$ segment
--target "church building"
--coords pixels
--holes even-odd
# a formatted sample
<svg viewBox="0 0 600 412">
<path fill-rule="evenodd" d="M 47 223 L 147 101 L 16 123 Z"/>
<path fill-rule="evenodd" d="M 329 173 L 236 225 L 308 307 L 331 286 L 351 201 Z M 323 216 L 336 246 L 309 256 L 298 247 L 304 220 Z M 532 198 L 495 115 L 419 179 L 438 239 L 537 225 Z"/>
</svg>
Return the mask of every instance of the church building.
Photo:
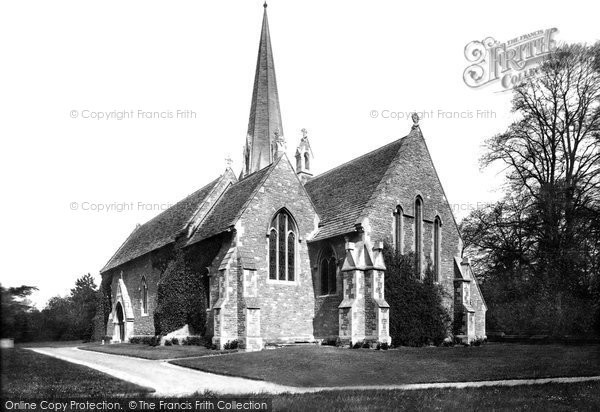
<svg viewBox="0 0 600 412">
<path fill-rule="evenodd" d="M 103 326 L 113 342 L 127 342 L 132 336 L 156 335 L 155 312 L 159 304 L 158 285 L 169 280 L 164 275 L 165 267 L 182 250 L 193 260 L 194 273 L 207 290 L 203 309 L 206 313 L 205 335 L 220 349 L 233 340 L 247 350 L 259 350 L 268 344 L 340 339 L 345 344 L 367 341 L 391 343 L 388 326 L 390 313 L 384 288 L 386 268 L 382 253 L 384 242 L 402 253 L 414 252 L 416 269 L 423 277 L 428 267 L 448 295 L 446 304 L 453 318 L 455 334 L 467 341 L 485 337 L 485 304 L 468 259 L 461 257 L 461 240 L 458 228 L 432 161 L 416 115 L 408 135 L 319 175 L 313 175 L 313 154 L 306 129 L 292 159 L 288 158 L 265 3 L 247 133 L 244 145 L 242 170 L 238 175 L 228 166 L 223 174 L 133 231 L 101 270 L 103 284 L 109 285 L 110 314 Z"/>
</svg>

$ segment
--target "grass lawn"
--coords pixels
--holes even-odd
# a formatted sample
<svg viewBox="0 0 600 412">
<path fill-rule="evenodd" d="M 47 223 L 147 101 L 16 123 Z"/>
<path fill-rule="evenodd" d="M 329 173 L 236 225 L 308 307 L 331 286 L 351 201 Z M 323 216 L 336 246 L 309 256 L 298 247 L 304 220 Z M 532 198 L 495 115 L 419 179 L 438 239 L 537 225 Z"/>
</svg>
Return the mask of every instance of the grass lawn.
<svg viewBox="0 0 600 412">
<path fill-rule="evenodd" d="M 138 344 L 123 343 L 119 344 L 108 344 L 104 345 L 98 344 L 93 344 L 80 347 L 80 349 L 127 356 L 153 360 L 169 359 L 173 359 L 189 357 L 196 357 L 213 355 L 236 352 L 235 350 L 220 351 L 208 349 L 203 346 L 186 346 L 182 345 L 164 346 L 157 346 L 153 347 L 145 344 Z"/>
<path fill-rule="evenodd" d="M 397 411 L 441 410 L 445 411 L 494 410 L 514 411 L 519 410 L 560 411 L 600 411 L 600 381 L 574 384 L 553 384 L 506 387 L 401 391 L 340 391 L 295 395 L 286 394 L 273 397 L 273 411 Z"/>
<path fill-rule="evenodd" d="M 152 389 L 139 386 L 86 367 L 61 360 L 20 348 L 1 350 L 1 390 L 2 398 L 42 398 L 106 396 L 143 394 L 154 391 Z"/>
<path fill-rule="evenodd" d="M 461 347 L 402 348 L 385 351 L 362 349 L 344 349 L 322 346 L 312 346 L 292 347 L 226 356 L 175 360 L 170 363 L 215 373 L 269 381 L 285 385 L 315 387 L 358 385 L 380 385 L 435 382 L 447 382 L 550 377 L 600 375 L 600 345 L 569 346 L 561 345 L 495 344 L 491 343 L 477 347 Z"/>
</svg>

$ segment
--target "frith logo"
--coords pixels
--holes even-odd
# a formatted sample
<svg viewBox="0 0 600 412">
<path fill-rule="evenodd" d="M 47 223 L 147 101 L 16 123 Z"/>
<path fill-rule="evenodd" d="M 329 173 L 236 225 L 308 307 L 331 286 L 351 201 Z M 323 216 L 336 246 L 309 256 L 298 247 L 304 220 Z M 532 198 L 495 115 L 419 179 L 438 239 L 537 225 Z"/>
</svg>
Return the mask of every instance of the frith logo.
<svg viewBox="0 0 600 412">
<path fill-rule="evenodd" d="M 556 49 L 555 40 L 551 37 L 559 29 L 552 28 L 523 35 L 502 43 L 489 36 L 481 41 L 472 41 L 465 46 L 464 53 L 466 59 L 471 63 L 465 70 L 463 74 L 464 81 L 469 87 L 478 88 L 499 81 L 504 89 L 509 89 L 515 86 L 527 78 L 536 74 L 539 66 L 547 55 Z"/>
</svg>

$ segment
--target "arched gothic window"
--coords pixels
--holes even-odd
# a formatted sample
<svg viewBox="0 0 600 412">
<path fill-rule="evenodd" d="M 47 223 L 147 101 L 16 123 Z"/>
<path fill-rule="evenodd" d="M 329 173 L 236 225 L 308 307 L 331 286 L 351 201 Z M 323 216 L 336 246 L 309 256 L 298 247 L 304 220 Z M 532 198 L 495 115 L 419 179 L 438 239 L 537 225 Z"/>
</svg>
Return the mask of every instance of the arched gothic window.
<svg viewBox="0 0 600 412">
<path fill-rule="evenodd" d="M 337 262 L 332 248 L 329 245 L 321 254 L 319 268 L 321 287 L 321 295 L 330 295 L 336 293 L 337 285 Z"/>
<path fill-rule="evenodd" d="M 403 211 L 401 206 L 397 206 L 394 215 L 394 240 L 395 248 L 398 253 L 403 253 L 404 234 L 403 221 Z"/>
<path fill-rule="evenodd" d="M 271 223 L 269 234 L 269 279 L 274 280 L 291 281 L 295 281 L 295 256 L 297 233 L 296 227 L 290 214 L 286 210 L 282 210 L 275 215 Z"/>
<path fill-rule="evenodd" d="M 433 246 L 433 253 L 434 275 L 434 279 L 436 282 L 439 281 L 441 269 L 440 267 L 441 263 L 441 219 L 437 215 L 434 220 Z"/>
<path fill-rule="evenodd" d="M 146 278 L 145 276 L 142 276 L 141 285 L 141 292 L 142 314 L 147 314 L 148 312 L 148 290 Z"/>
<path fill-rule="evenodd" d="M 423 201 L 419 195 L 415 200 L 414 212 L 415 216 L 415 226 L 414 231 L 415 239 L 414 243 L 415 247 L 415 267 L 417 275 L 420 276 L 422 273 L 422 232 L 423 210 Z"/>
<path fill-rule="evenodd" d="M 310 157 L 308 152 L 305 152 L 304 155 L 305 166 L 305 170 L 309 171 L 310 169 Z"/>
</svg>

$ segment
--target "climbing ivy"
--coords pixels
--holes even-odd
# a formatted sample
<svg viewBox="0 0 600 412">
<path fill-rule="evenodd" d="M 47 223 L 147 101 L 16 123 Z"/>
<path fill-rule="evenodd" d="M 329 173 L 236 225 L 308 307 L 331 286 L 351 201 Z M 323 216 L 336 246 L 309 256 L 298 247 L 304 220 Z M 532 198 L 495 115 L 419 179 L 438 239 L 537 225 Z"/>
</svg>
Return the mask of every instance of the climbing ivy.
<svg viewBox="0 0 600 412">
<path fill-rule="evenodd" d="M 384 248 L 384 257 L 387 270 L 385 276 L 385 297 L 390 306 L 389 330 L 394 346 L 420 346 L 432 344 L 439 345 L 448 336 L 451 318 L 444 304 L 447 294 L 440 285 L 433 282 L 433 274 L 429 263 L 423 280 L 415 275 L 415 257 L 414 253 L 403 255 L 395 252 L 393 248 L 386 244 Z"/>
<path fill-rule="evenodd" d="M 158 304 L 154 314 L 155 331 L 157 335 L 164 335 L 179 329 L 187 324 L 192 334 L 204 335 L 206 327 L 206 312 L 207 306 L 205 288 L 205 283 L 201 277 L 207 274 L 201 274 L 191 268 L 189 259 L 184 250 L 177 250 L 173 258 L 167 265 L 158 284 Z"/>
</svg>

